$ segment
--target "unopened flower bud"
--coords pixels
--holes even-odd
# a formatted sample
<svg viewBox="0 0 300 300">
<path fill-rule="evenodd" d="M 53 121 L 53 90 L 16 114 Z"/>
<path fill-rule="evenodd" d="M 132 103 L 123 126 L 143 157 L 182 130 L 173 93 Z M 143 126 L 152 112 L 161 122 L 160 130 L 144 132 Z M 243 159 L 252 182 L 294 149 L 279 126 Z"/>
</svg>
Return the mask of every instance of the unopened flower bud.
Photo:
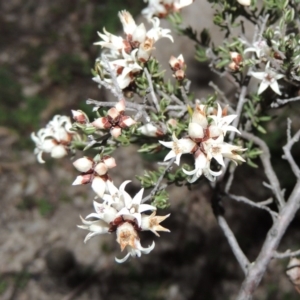
<svg viewBox="0 0 300 300">
<path fill-rule="evenodd" d="M 79 171 L 84 173 L 89 171 L 92 168 L 93 164 L 93 160 L 91 158 L 87 157 L 82 157 L 73 162 L 74 167 Z"/>
<path fill-rule="evenodd" d="M 104 180 L 101 177 L 95 176 L 92 182 L 91 186 L 94 191 L 99 197 L 103 197 L 104 194 L 106 189 L 106 184 Z"/>
<path fill-rule="evenodd" d="M 233 62 L 237 63 L 235 64 L 240 64 L 242 61 L 242 55 L 240 53 L 236 52 L 230 52 L 230 56 Z"/>
<path fill-rule="evenodd" d="M 93 175 L 91 174 L 85 174 L 87 175 L 83 175 L 77 176 L 75 180 L 72 184 L 73 185 L 78 185 L 90 183 L 92 179 Z"/>
<path fill-rule="evenodd" d="M 125 109 L 125 100 L 123 99 L 119 101 L 115 106 L 115 108 L 116 108 L 118 112 L 123 112 Z"/>
<path fill-rule="evenodd" d="M 110 156 L 104 156 L 103 158 L 103 162 L 107 167 L 108 168 L 110 169 L 115 167 L 116 166 L 116 162 L 114 158 Z"/>
<path fill-rule="evenodd" d="M 181 53 L 177 58 L 173 56 L 172 55 L 169 61 L 169 65 L 170 64 L 172 70 L 175 71 L 183 69 L 185 66 L 184 61 L 184 59 Z"/>
<path fill-rule="evenodd" d="M 93 123 L 92 121 L 92 125 L 96 127 L 96 128 L 103 129 L 107 129 L 111 128 L 111 123 L 109 122 L 107 117 L 100 117 L 102 118 L 97 118 Z"/>
<path fill-rule="evenodd" d="M 110 130 L 111 135 L 115 138 L 117 138 L 121 135 L 122 131 L 123 130 L 119 127 L 115 127 Z"/>
<path fill-rule="evenodd" d="M 120 111 L 115 107 L 113 107 L 109 109 L 107 113 L 107 117 L 108 116 L 112 119 L 114 120 L 119 117 L 120 113 Z"/>
<path fill-rule="evenodd" d="M 172 118 L 168 120 L 167 123 L 168 125 L 175 128 L 177 126 L 178 122 L 178 121 Z"/>
<path fill-rule="evenodd" d="M 228 66 L 230 70 L 234 71 L 238 71 L 240 69 L 239 65 L 232 61 L 232 62 L 229 63 Z"/>
<path fill-rule="evenodd" d="M 55 158 L 56 159 L 62 158 L 63 157 L 67 155 L 67 151 L 65 147 L 66 146 L 60 145 L 58 145 L 54 147 L 51 152 L 51 157 Z"/>
<path fill-rule="evenodd" d="M 142 126 L 137 129 L 140 133 L 146 136 L 153 137 L 159 137 L 164 135 L 164 132 L 160 129 L 151 123 L 148 123 Z"/>
<path fill-rule="evenodd" d="M 88 118 L 85 113 L 80 110 L 72 110 L 73 119 L 77 122 L 81 124 L 85 124 L 89 122 Z"/>
<path fill-rule="evenodd" d="M 237 52 L 230 52 L 230 56 L 232 61 L 229 63 L 228 67 L 233 71 L 238 71 L 240 69 L 240 65 L 242 61 L 242 55 Z"/>
<path fill-rule="evenodd" d="M 130 127 L 131 126 L 135 124 L 136 124 L 136 120 L 135 122 L 131 117 L 127 116 L 122 116 L 122 117 L 119 122 L 119 126 L 122 128 Z"/>
<path fill-rule="evenodd" d="M 177 70 L 174 74 L 173 76 L 178 80 L 179 80 L 179 81 L 184 79 L 185 77 L 185 72 L 182 70 Z"/>
<path fill-rule="evenodd" d="M 237 0 L 238 3 L 244 6 L 250 6 L 251 4 L 251 0 Z"/>
<path fill-rule="evenodd" d="M 99 163 L 95 166 L 94 171 L 98 173 L 97 174 L 101 176 L 106 174 L 108 169 L 106 165 L 102 162 Z"/>
</svg>

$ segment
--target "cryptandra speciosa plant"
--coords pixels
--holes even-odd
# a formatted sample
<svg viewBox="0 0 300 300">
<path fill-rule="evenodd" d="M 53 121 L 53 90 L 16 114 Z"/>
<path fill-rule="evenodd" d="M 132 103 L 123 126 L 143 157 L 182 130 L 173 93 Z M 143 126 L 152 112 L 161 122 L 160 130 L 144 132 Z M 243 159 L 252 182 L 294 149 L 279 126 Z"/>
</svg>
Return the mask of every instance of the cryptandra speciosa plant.
<svg viewBox="0 0 300 300">
<path fill-rule="evenodd" d="M 127 10 L 120 11 L 118 15 L 123 26 L 124 35 L 118 36 L 107 31 L 99 32 L 100 41 L 94 44 L 101 46 L 101 54 L 96 60 L 92 79 L 101 87 L 108 89 L 116 98 L 114 102 L 104 102 L 88 99 L 87 103 L 93 107 L 93 121 L 82 110 L 72 110 L 73 122 L 69 117 L 57 115 L 43 128 L 32 134 L 38 161 L 44 163 L 43 154 L 48 153 L 55 158 L 71 155 L 74 167 L 80 172 L 72 185 L 90 184 L 95 193 L 94 212 L 81 219 L 82 223 L 78 227 L 88 231 L 85 242 L 96 235 L 114 233 L 122 251 L 127 252 L 123 258 L 115 258 L 120 264 L 129 258 L 148 254 L 155 248 L 155 243 L 145 247 L 140 241 L 139 232 L 149 230 L 159 237 L 159 231 L 170 232 L 160 224 L 171 215 L 156 215 L 157 208 L 163 209 L 170 205 L 166 186 L 175 183 L 193 184 L 201 178 L 209 181 L 213 191 L 212 206 L 218 222 L 245 276 L 244 282 L 236 299 L 243 300 L 251 299 L 271 260 L 299 255 L 300 251 L 278 253 L 277 249 L 284 234 L 300 206 L 300 171 L 291 152 L 292 147 L 299 140 L 300 130 L 292 134 L 290 117 L 287 123 L 287 143 L 282 145 L 283 157 L 289 164 L 296 182 L 290 193 L 286 195 L 272 166 L 270 150 L 264 139 L 268 130 L 262 123 L 273 121 L 270 112 L 299 100 L 300 72 L 299 9 L 298 1 L 276 0 L 266 0 L 258 4 L 256 0 L 209 0 L 215 9 L 214 22 L 226 34 L 223 44 L 217 46 L 211 43 L 209 32 L 204 28 L 199 34 L 190 27 L 185 27 L 179 11 L 186 6 L 193 5 L 193 0 L 149 0 L 148 5 L 142 12 L 150 25 L 138 24 Z M 168 39 L 170 43 L 174 42 L 171 30 L 160 27 L 160 18 L 168 18 L 178 33 L 188 36 L 196 45 L 196 58 L 200 61 L 207 61 L 211 70 L 230 82 L 236 93 L 231 99 L 214 83 L 210 84 L 215 93 L 202 100 L 195 99 L 189 90 L 191 83 L 186 76 L 186 63 L 181 53 L 170 53 L 169 63 L 174 79 L 167 81 L 153 50 L 160 51 L 156 43 L 161 39 Z M 249 261 L 227 223 L 221 203 L 223 196 L 268 212 L 273 222 L 258 256 L 254 262 Z M 109 174 L 109 169 L 118 167 L 120 163 L 113 157 L 115 149 L 130 144 L 138 145 L 140 152 L 153 154 L 168 150 L 163 162 L 159 163 L 159 170 L 137 174 L 142 187 L 133 198 L 125 190 L 129 178 L 117 188 Z M 263 184 L 272 192 L 272 198 L 262 202 L 256 202 L 243 196 L 235 195 L 230 192 L 237 165 L 245 162 L 254 167 L 258 167 L 253 161 L 260 158 L 261 168 L 269 182 Z M 255 29 L 251 41 L 245 37 L 245 22 L 252 23 Z M 194 166 L 181 163 L 182 154 L 190 155 L 194 161 Z M 294 258 L 289 267 L 296 274 L 299 267 Z M 238 28 L 236 35 L 232 30 L 233 26 Z M 144 189 L 150 191 L 144 197 Z M 79 150 L 86 153 L 78 156 Z"/>
</svg>

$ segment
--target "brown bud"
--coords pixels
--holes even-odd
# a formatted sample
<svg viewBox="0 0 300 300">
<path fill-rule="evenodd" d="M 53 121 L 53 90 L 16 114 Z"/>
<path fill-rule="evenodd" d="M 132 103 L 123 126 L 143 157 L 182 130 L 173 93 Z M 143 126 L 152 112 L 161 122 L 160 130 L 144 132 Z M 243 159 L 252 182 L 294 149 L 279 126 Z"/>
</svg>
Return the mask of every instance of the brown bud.
<svg viewBox="0 0 300 300">
<path fill-rule="evenodd" d="M 295 287 L 295 288 L 299 294 L 300 292 L 300 260 L 296 258 L 291 258 L 289 263 L 287 267 L 286 273 L 289 278 L 289 279 Z"/>
<path fill-rule="evenodd" d="M 178 70 L 174 73 L 174 77 L 178 80 L 183 80 L 185 77 L 185 72 L 182 70 Z"/>
</svg>

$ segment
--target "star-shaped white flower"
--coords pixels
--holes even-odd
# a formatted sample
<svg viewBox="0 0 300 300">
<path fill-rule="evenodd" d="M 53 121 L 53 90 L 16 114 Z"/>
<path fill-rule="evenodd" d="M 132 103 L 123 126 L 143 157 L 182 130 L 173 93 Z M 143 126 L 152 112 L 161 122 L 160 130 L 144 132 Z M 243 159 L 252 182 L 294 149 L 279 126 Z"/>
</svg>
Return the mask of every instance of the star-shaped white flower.
<svg viewBox="0 0 300 300">
<path fill-rule="evenodd" d="M 143 254 L 147 254 L 151 252 L 154 248 L 155 246 L 154 240 L 152 244 L 152 245 L 146 248 L 142 247 L 137 233 L 132 224 L 126 222 L 117 228 L 117 241 L 120 245 L 121 247 L 121 251 L 122 251 L 126 248 L 128 252 L 126 256 L 122 259 L 115 258 L 116 262 L 121 263 L 125 262 L 130 256 L 135 257 L 140 257 L 142 253 Z"/>
<path fill-rule="evenodd" d="M 191 171 L 188 171 L 184 169 L 182 169 L 184 173 L 192 177 L 187 179 L 189 183 L 193 183 L 194 182 L 203 175 L 209 179 L 210 181 L 214 181 L 217 176 L 221 175 L 222 171 L 223 170 L 221 170 L 217 172 L 211 170 L 210 167 L 210 161 L 204 153 L 200 150 L 197 150 L 194 156 L 195 158 L 195 169 Z"/>
<path fill-rule="evenodd" d="M 77 227 L 83 229 L 91 231 L 87 234 L 87 235 L 84 240 L 84 242 L 85 244 L 88 240 L 97 235 L 104 234 L 109 232 L 109 224 L 104 221 L 100 219 L 95 221 L 90 221 L 86 220 L 81 217 L 80 217 L 84 225 L 77 225 Z"/>
<path fill-rule="evenodd" d="M 126 183 L 121 185 L 119 190 L 120 194 L 124 203 L 124 207 L 117 213 L 117 216 L 123 216 L 123 218 L 128 219 L 136 220 L 138 226 L 140 227 L 141 225 L 141 220 L 142 218 L 141 213 L 149 210 L 152 211 L 156 210 L 156 207 L 148 204 L 141 204 L 144 189 L 141 189 L 132 199 L 130 196 L 125 190 L 125 185 L 131 181 L 126 181 Z"/>
<path fill-rule="evenodd" d="M 253 45 L 252 46 L 245 49 L 244 52 L 244 53 L 251 52 L 255 52 L 258 59 L 259 59 L 266 56 L 270 53 L 270 48 L 267 44 L 265 40 L 260 40 L 260 41 L 253 43 Z"/>
<path fill-rule="evenodd" d="M 280 95 L 281 95 L 277 80 L 281 79 L 282 78 L 286 76 L 282 74 L 278 74 L 274 69 L 270 68 L 270 62 L 268 62 L 265 69 L 265 72 L 251 72 L 251 75 L 256 78 L 262 81 L 261 82 L 261 83 L 258 90 L 258 95 L 262 93 L 264 91 L 269 87 L 276 93 Z"/>
<path fill-rule="evenodd" d="M 31 135 L 32 140 L 35 142 L 36 146 L 34 152 L 37 156 L 37 160 L 41 163 L 45 163 L 42 157 L 43 152 L 51 154 L 51 157 L 58 159 L 68 154 L 68 147 L 72 140 L 72 138 L 75 133 L 71 130 L 72 124 L 69 117 L 65 116 L 56 115 L 46 126 L 46 127 L 39 130 L 37 134 L 33 133 Z"/>
<path fill-rule="evenodd" d="M 222 109 L 220 105 L 218 104 L 217 103 L 218 106 L 217 115 L 210 115 L 209 117 L 214 121 L 212 125 L 210 127 L 210 136 L 212 137 L 216 136 L 214 134 L 214 132 L 216 132 L 218 137 L 218 130 L 212 126 L 214 125 L 219 129 L 221 130 L 224 136 L 226 135 L 227 131 L 232 131 L 236 132 L 240 134 L 239 130 L 235 127 L 231 125 L 228 125 L 238 116 L 233 114 L 231 115 L 222 116 Z"/>
<path fill-rule="evenodd" d="M 172 134 L 173 141 L 169 142 L 159 141 L 161 144 L 168 148 L 172 149 L 167 155 L 164 159 L 164 161 L 166 161 L 175 157 L 176 157 L 175 163 L 179 166 L 181 156 L 182 154 L 191 153 L 191 152 L 196 145 L 196 143 L 190 139 L 188 138 L 177 139 L 175 135 L 175 133 Z"/>
<path fill-rule="evenodd" d="M 203 148 L 206 154 L 208 160 L 210 160 L 210 162 L 213 157 L 222 167 L 225 167 L 223 156 L 230 159 L 236 163 L 236 161 L 240 161 L 244 162 L 245 160 L 236 152 L 241 152 L 246 150 L 245 148 L 241 148 L 240 146 L 231 145 L 227 143 L 223 142 L 223 140 L 221 136 L 215 140 L 214 139 L 210 139 L 204 142 L 203 144 Z"/>
</svg>

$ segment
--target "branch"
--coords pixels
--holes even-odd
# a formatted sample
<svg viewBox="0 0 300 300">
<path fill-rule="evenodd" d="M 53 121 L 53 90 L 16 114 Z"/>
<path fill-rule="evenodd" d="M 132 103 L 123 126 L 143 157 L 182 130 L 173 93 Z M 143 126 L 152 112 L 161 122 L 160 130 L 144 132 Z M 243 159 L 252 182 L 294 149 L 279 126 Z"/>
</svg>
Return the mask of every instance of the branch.
<svg viewBox="0 0 300 300">
<path fill-rule="evenodd" d="M 291 138 L 290 131 L 290 124 L 291 122 L 288 118 L 288 139 L 287 143 L 283 148 L 284 154 L 283 158 L 284 158 L 288 161 L 293 172 L 298 180 L 300 177 L 300 170 L 295 161 L 291 153 L 291 149 L 294 144 L 299 141 L 300 135 L 300 130 L 298 130 L 296 134 Z"/>
<path fill-rule="evenodd" d="M 243 196 L 239 196 L 231 194 L 227 194 L 230 198 L 239 202 L 242 202 L 254 207 L 265 210 L 270 214 L 274 222 L 278 216 L 278 213 L 277 213 L 273 211 L 268 207 L 266 206 L 265 201 L 261 203 L 258 203 L 254 202 Z"/>
<path fill-rule="evenodd" d="M 219 225 L 223 231 L 226 238 L 235 256 L 245 275 L 247 274 L 250 263 L 249 261 L 241 249 L 236 239 L 234 234 L 231 230 L 226 221 L 224 217 L 218 214 L 217 219 Z"/>
<path fill-rule="evenodd" d="M 273 258 L 281 259 L 293 257 L 300 255 L 300 250 L 295 251 L 291 252 L 291 250 L 287 249 L 284 253 L 280 253 L 276 251 L 273 256 Z"/>
<path fill-rule="evenodd" d="M 141 202 L 143 203 L 151 199 L 157 192 L 157 191 L 161 190 L 160 187 L 159 187 L 164 177 L 169 170 L 172 166 L 176 158 L 174 157 L 167 163 L 166 167 L 158 179 L 154 187 L 150 193 L 149 195 L 144 198 L 143 198 Z M 164 189 L 167 187 L 165 186 L 162 188 Z"/>
<path fill-rule="evenodd" d="M 216 185 L 212 199 L 212 206 L 213 212 L 216 217 L 217 221 L 223 232 L 225 236 L 226 237 L 230 247 L 237 260 L 245 275 L 248 273 L 248 270 L 250 263 L 240 247 L 234 234 L 230 228 L 226 220 L 223 215 L 224 214 L 224 210 L 221 201 L 221 197 L 219 191 L 219 185 Z"/>
<path fill-rule="evenodd" d="M 271 103 L 271 107 L 273 108 L 277 108 L 281 105 L 282 105 L 286 104 L 290 102 L 298 101 L 300 100 L 300 96 L 295 97 L 286 99 L 276 99 L 276 102 Z"/>
<path fill-rule="evenodd" d="M 113 83 L 114 88 L 115 88 L 114 90 L 110 88 L 117 97 L 119 101 L 123 99 L 125 100 L 125 98 L 121 89 L 117 81 L 117 78 L 116 73 L 111 67 L 109 61 L 106 56 L 107 55 L 102 55 L 101 58 L 105 64 L 106 66 L 106 68 L 110 75 Z"/>
<path fill-rule="evenodd" d="M 272 187 L 272 190 L 278 202 L 279 207 L 282 208 L 284 207 L 285 203 L 281 190 L 279 181 L 273 169 L 271 162 L 271 158 L 269 149 L 265 142 L 261 139 L 251 134 L 244 131 L 241 132 L 243 138 L 253 142 L 260 147 L 263 152 L 260 156 L 264 169 L 266 175 Z"/>
<path fill-rule="evenodd" d="M 239 123 L 243 108 L 244 105 L 246 101 L 246 99 L 245 99 L 248 87 L 248 84 L 250 80 L 250 76 L 248 74 L 247 76 L 248 80 L 245 81 L 245 83 L 242 88 L 240 94 L 237 107 L 236 112 L 237 117 L 234 120 L 232 124 L 233 126 L 237 128 Z M 229 136 L 229 140 L 232 141 L 233 141 L 235 136 L 235 132 L 233 131 L 232 131 Z"/>
<path fill-rule="evenodd" d="M 255 291 L 263 276 L 271 259 L 274 257 L 275 252 L 278 247 L 281 240 L 287 228 L 293 219 L 296 213 L 300 206 L 300 181 L 298 180 L 286 204 L 280 212 L 276 221 L 271 228 L 268 233 L 266 239 L 260 252 L 254 264 L 250 265 L 249 271 L 243 283 L 237 298 L 237 300 L 251 300 L 254 292 Z"/>
<path fill-rule="evenodd" d="M 208 85 L 213 88 L 216 93 L 220 95 L 221 99 L 223 100 L 223 104 L 228 105 L 228 109 L 231 114 L 233 114 L 236 112 L 231 108 L 231 104 L 230 102 L 223 91 L 214 83 L 211 80 Z"/>
<path fill-rule="evenodd" d="M 152 99 L 153 102 L 156 108 L 157 112 L 161 111 L 160 110 L 159 103 L 158 105 L 158 100 L 154 91 L 152 80 L 151 76 L 147 68 L 144 68 L 144 72 L 147 78 L 148 82 L 151 95 Z"/>
<path fill-rule="evenodd" d="M 144 105 L 141 105 L 137 103 L 134 103 L 126 101 L 125 111 L 136 111 L 141 114 L 142 114 L 148 123 L 151 120 L 145 109 L 149 109 L 150 110 L 155 111 L 153 107 Z M 100 107 L 111 107 L 116 105 L 118 103 L 116 102 L 106 102 L 94 100 L 89 98 L 89 99 L 86 100 L 86 102 L 89 106 L 90 104 L 95 106 L 99 108 Z M 137 120 L 137 118 L 134 119 Z"/>
</svg>

